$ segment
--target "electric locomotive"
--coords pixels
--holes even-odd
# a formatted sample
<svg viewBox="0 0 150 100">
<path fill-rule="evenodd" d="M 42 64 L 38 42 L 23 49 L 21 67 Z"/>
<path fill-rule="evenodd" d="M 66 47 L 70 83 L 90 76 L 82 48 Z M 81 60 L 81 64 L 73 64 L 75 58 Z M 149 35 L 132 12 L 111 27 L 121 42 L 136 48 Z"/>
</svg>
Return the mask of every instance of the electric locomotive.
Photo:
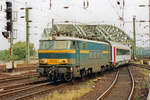
<svg viewBox="0 0 150 100">
<path fill-rule="evenodd" d="M 41 76 L 47 77 L 49 79 L 53 81 L 56 81 L 64 79 L 64 80 L 69 81 L 73 79 L 75 77 L 83 77 L 88 74 L 94 73 L 108 69 L 110 69 L 112 64 L 112 60 L 111 47 L 110 43 L 101 41 L 91 40 L 84 39 L 80 38 L 72 37 L 56 37 L 49 40 L 40 40 L 40 47 L 38 51 L 39 61 L 39 65 L 38 72 L 39 72 Z"/>
</svg>

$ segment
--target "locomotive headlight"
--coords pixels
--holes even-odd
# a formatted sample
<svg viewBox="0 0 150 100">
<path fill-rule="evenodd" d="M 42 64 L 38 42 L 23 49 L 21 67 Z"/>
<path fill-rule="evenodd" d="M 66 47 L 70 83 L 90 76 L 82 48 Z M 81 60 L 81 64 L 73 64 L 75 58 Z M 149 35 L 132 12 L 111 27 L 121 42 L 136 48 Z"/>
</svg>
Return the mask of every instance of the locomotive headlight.
<svg viewBox="0 0 150 100">
<path fill-rule="evenodd" d="M 73 72 L 73 68 L 71 66 L 70 71 L 71 72 Z"/>
<path fill-rule="evenodd" d="M 47 64 L 48 62 L 48 60 L 46 59 L 40 59 L 40 64 Z"/>
<path fill-rule="evenodd" d="M 59 62 L 59 64 L 68 64 L 68 62 L 69 64 L 68 59 L 60 59 Z"/>
</svg>

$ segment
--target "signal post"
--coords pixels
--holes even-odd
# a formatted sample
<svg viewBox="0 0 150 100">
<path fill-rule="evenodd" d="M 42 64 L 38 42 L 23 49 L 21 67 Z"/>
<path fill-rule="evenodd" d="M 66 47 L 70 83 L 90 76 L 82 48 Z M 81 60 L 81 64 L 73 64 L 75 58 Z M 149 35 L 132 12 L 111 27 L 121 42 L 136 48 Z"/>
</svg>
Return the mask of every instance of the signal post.
<svg viewBox="0 0 150 100">
<path fill-rule="evenodd" d="M 12 65 L 11 69 L 14 69 L 14 65 L 13 61 L 14 63 L 13 59 L 14 61 L 13 56 L 13 30 L 12 32 L 13 28 L 12 14 L 12 2 L 6 2 L 6 22 L 7 20 L 6 24 L 6 28 L 5 26 L 6 31 L 4 32 L 2 32 L 2 34 L 4 37 L 4 38 L 8 39 L 10 43 L 9 54 L 11 62 L 8 63 L 11 63 L 11 67 Z"/>
</svg>

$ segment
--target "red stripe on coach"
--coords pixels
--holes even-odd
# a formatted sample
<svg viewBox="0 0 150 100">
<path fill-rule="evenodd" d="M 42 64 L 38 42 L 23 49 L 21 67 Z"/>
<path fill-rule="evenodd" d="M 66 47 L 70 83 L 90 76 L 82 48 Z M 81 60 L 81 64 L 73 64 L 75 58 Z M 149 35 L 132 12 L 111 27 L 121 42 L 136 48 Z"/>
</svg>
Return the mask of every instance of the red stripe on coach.
<svg viewBox="0 0 150 100">
<path fill-rule="evenodd" d="M 116 55 L 115 57 L 116 51 L 115 50 L 116 48 L 114 46 L 114 65 L 116 65 Z"/>
</svg>

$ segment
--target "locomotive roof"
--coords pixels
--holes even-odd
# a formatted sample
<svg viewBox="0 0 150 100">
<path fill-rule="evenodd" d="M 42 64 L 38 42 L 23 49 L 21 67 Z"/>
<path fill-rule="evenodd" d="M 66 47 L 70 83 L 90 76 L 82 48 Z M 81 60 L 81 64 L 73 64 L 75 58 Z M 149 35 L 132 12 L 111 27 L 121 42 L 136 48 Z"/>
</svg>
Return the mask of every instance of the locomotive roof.
<svg viewBox="0 0 150 100">
<path fill-rule="evenodd" d="M 90 40 L 81 38 L 73 37 L 67 37 L 65 36 L 57 37 L 58 36 L 54 37 L 56 39 L 52 39 L 52 37 L 51 37 L 48 39 L 41 39 L 43 40 L 72 40 L 81 41 L 88 42 L 99 43 L 113 46 L 114 48 L 114 46 L 118 48 L 129 49 L 130 49 L 131 46 L 129 45 L 116 42 L 108 41 L 110 42 L 106 41 L 102 41 Z"/>
<path fill-rule="evenodd" d="M 55 37 L 54 41 L 55 40 L 72 40 L 81 41 L 88 42 L 99 43 L 109 45 L 109 43 L 105 41 L 101 41 L 91 40 L 81 38 L 73 37 L 64 37 L 60 36 L 62 37 Z M 52 40 L 52 37 L 48 38 L 50 39 L 41 39 L 44 40 Z"/>
</svg>

